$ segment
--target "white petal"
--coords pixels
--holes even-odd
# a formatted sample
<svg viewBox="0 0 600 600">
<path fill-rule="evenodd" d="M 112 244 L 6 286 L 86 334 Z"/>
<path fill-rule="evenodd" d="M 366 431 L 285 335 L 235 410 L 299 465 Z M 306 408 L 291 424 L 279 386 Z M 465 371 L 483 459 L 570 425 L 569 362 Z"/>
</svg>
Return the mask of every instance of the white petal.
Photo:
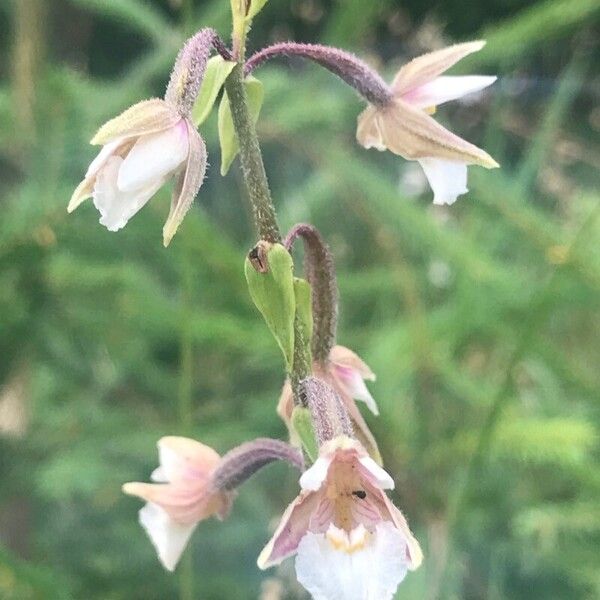
<svg viewBox="0 0 600 600">
<path fill-rule="evenodd" d="M 331 459 L 323 457 L 319 457 L 311 467 L 302 474 L 299 482 L 302 489 L 307 490 L 315 491 L 319 490 L 322 484 L 326 479 L 329 467 L 331 463 Z"/>
<path fill-rule="evenodd" d="M 147 503 L 139 512 L 139 521 L 146 531 L 156 549 L 159 558 L 164 567 L 170 571 L 174 570 L 185 547 L 191 535 L 195 528 L 196 524 L 187 525 L 179 524 L 173 521 L 161 507 L 152 503 Z"/>
<path fill-rule="evenodd" d="M 90 164 L 84 178 L 90 177 L 96 174 L 122 142 L 121 138 L 118 139 L 104 145 L 98 154 Z"/>
<path fill-rule="evenodd" d="M 497 77 L 493 76 L 441 76 L 427 83 L 426 83 L 402 96 L 405 101 L 418 108 L 425 108 L 434 107 L 441 104 L 481 90 L 487 87 L 496 81 Z"/>
<path fill-rule="evenodd" d="M 126 192 L 140 189 L 149 185 L 158 180 L 165 178 L 183 164 L 187 157 L 189 149 L 189 143 L 186 123 L 182 120 L 179 124 L 158 133 L 141 136 L 127 155 L 118 176 L 118 186 L 120 190 Z"/>
<path fill-rule="evenodd" d="M 407 572 L 406 553 L 406 543 L 401 533 L 390 523 L 383 523 L 378 525 L 373 534 L 368 534 L 366 542 L 362 548 L 348 552 L 334 547 L 324 534 L 307 533 L 299 544 L 296 562 L 296 572 L 298 581 L 310 592 L 315 600 L 391 600 L 399 584 L 404 578 Z M 350 538 L 362 537 L 362 533 L 355 535 L 351 531 Z"/>
<path fill-rule="evenodd" d="M 433 203 L 437 205 L 452 204 L 456 201 L 457 197 L 468 192 L 467 183 L 467 167 L 466 163 L 433 158 L 421 158 L 419 161 L 434 193 Z"/>
<path fill-rule="evenodd" d="M 366 385 L 362 376 L 357 370 L 343 366 L 337 366 L 336 372 L 342 380 L 344 385 L 353 399 L 365 402 L 368 407 L 374 415 L 379 416 L 379 411 L 377 405 Z"/>
<path fill-rule="evenodd" d="M 395 484 L 391 476 L 370 457 L 365 455 L 364 457 L 359 458 L 359 461 L 364 468 L 368 471 L 379 488 L 384 489 L 394 489 Z"/>
<path fill-rule="evenodd" d="M 117 179 L 123 159 L 116 156 L 111 156 L 100 170 L 97 176 L 93 193 L 93 201 L 101 216 L 100 223 L 110 231 L 116 231 L 124 227 L 130 218 L 137 213 L 158 190 L 164 182 L 162 179 L 154 182 L 150 185 L 134 192 L 123 192 L 117 188 Z"/>
</svg>

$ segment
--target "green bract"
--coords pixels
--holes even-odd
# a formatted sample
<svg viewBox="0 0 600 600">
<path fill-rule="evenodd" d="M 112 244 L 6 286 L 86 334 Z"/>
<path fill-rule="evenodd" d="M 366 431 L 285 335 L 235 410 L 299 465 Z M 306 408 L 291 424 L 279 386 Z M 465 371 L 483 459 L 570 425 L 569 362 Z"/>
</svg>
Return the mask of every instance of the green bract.
<svg viewBox="0 0 600 600">
<path fill-rule="evenodd" d="M 266 4 L 268 0 L 251 0 L 250 6 L 248 11 L 247 18 L 248 20 L 252 19 L 255 15 L 259 13 Z"/>
<path fill-rule="evenodd" d="M 303 448 L 306 454 L 313 463 L 318 456 L 318 448 L 312 423 L 312 418 L 309 409 L 297 405 L 293 410 L 291 418 L 291 423 L 294 430 L 300 439 Z"/>
<path fill-rule="evenodd" d="M 282 351 L 285 359 L 287 370 L 290 371 L 293 363 L 294 333 L 294 323 L 296 303 L 294 291 L 293 264 L 292 258 L 286 249 L 280 244 L 269 244 L 265 242 L 261 242 L 264 252 L 266 267 L 266 272 L 258 272 L 247 257 L 245 263 L 245 273 L 251 297 L 264 318 Z"/>
<path fill-rule="evenodd" d="M 222 56 L 214 56 L 208 61 L 204 77 L 200 91 L 192 112 L 193 122 L 197 127 L 205 121 L 212 109 L 217 96 L 227 77 L 230 74 L 236 63 L 231 61 L 226 61 Z"/>
<path fill-rule="evenodd" d="M 221 175 L 226 175 L 239 150 L 239 144 L 234 127 L 229 100 L 226 92 L 225 92 L 220 103 L 218 115 L 218 129 L 221 152 Z M 252 121 L 256 123 L 262 106 L 264 94 L 262 83 L 254 77 L 248 77 L 244 82 L 248 98 L 248 103 Z"/>
</svg>

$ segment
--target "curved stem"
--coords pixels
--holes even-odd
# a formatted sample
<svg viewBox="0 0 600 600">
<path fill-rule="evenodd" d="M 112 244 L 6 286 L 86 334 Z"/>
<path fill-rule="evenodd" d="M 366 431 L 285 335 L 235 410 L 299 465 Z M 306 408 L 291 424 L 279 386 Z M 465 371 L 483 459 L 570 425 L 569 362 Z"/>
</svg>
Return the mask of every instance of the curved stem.
<svg viewBox="0 0 600 600">
<path fill-rule="evenodd" d="M 303 238 L 305 250 L 305 261 L 304 270 L 312 291 L 312 302 L 313 324 L 312 349 L 313 358 L 322 365 L 326 363 L 336 338 L 338 310 L 338 291 L 333 257 L 328 247 L 315 227 L 308 224 L 298 224 L 293 227 L 284 240 L 284 245 L 289 251 L 297 237 Z"/>
<path fill-rule="evenodd" d="M 265 466 L 273 462 L 281 460 L 285 461 L 299 470 L 304 471 L 304 460 L 300 450 L 282 441 L 268 438 L 260 438 L 242 444 L 226 453 L 222 458 L 211 479 L 212 484 L 217 490 L 233 491 Z"/>
<path fill-rule="evenodd" d="M 249 58 L 245 65 L 245 75 L 249 74 L 256 68 L 271 59 L 281 56 L 296 56 L 313 61 L 336 75 L 353 88 L 370 103 L 379 106 L 389 105 L 393 99 L 393 94 L 390 88 L 377 72 L 351 53 L 329 46 L 288 42 L 282 42 L 263 49 L 259 51 Z"/>
</svg>

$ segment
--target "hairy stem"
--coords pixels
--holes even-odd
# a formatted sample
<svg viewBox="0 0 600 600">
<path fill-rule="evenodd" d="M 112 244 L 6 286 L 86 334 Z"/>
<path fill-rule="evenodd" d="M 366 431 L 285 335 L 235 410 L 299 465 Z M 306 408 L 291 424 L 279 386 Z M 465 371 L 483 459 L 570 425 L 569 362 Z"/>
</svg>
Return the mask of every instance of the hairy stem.
<svg viewBox="0 0 600 600">
<path fill-rule="evenodd" d="M 232 71 L 225 82 L 225 86 L 230 103 L 233 122 L 239 143 L 242 171 L 255 222 L 260 238 L 276 244 L 281 241 L 281 236 L 277 222 L 275 210 L 272 200 L 255 127 L 250 114 L 247 95 L 243 80 L 243 68 L 239 63 Z"/>
<path fill-rule="evenodd" d="M 302 452 L 288 444 L 279 440 L 266 438 L 259 438 L 250 442 L 245 443 L 231 450 L 224 455 L 212 477 L 211 482 L 216 489 L 230 491 L 234 490 L 265 466 L 273 462 L 281 460 L 285 461 L 301 471 L 305 470 Z"/>
<path fill-rule="evenodd" d="M 260 50 L 248 59 L 245 66 L 246 75 L 268 60 L 281 56 L 296 56 L 313 61 L 336 75 L 353 88 L 370 103 L 380 106 L 385 106 L 391 103 L 394 97 L 390 88 L 377 72 L 351 53 L 329 46 L 288 42 L 282 42 Z"/>
<path fill-rule="evenodd" d="M 290 250 L 296 238 L 300 237 L 304 240 L 305 254 L 305 275 L 311 287 L 312 295 L 313 330 L 312 345 L 312 354 L 314 359 L 323 366 L 327 361 L 331 350 L 335 342 L 336 336 L 338 309 L 338 293 L 335 270 L 332 254 L 316 228 L 308 224 L 298 224 L 293 227 L 288 234 L 284 242 L 285 247 Z"/>
</svg>

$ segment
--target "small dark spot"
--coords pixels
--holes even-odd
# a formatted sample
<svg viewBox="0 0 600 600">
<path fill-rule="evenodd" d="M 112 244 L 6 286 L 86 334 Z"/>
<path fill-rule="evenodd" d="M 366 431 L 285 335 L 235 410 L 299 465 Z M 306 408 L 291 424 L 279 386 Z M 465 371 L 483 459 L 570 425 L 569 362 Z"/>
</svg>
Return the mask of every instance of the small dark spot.
<svg viewBox="0 0 600 600">
<path fill-rule="evenodd" d="M 352 492 L 352 495 L 364 500 L 366 497 L 366 491 L 362 490 L 357 490 Z"/>
</svg>

